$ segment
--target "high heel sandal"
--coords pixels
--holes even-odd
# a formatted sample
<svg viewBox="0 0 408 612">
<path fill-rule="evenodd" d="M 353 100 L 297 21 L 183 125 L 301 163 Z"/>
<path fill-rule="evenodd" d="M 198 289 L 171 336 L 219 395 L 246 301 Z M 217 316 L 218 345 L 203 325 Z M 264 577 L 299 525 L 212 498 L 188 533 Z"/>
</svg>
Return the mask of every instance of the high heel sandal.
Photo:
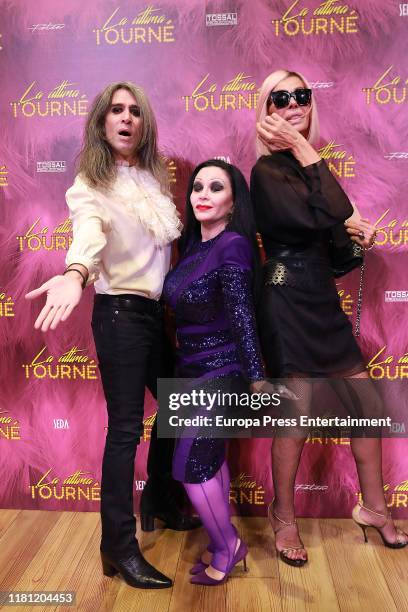
<svg viewBox="0 0 408 612">
<path fill-rule="evenodd" d="M 302 541 L 299 536 L 301 544 L 300 546 L 294 546 L 288 547 L 282 550 L 276 549 L 279 554 L 281 560 L 285 563 L 291 566 L 298 567 L 302 567 L 307 563 L 308 559 L 299 559 L 293 559 L 287 556 L 289 552 L 298 550 L 302 550 L 302 549 L 306 551 Z M 275 535 L 286 527 L 296 526 L 297 529 L 297 522 L 295 518 L 292 522 L 287 522 L 282 519 L 273 511 L 271 509 L 273 502 L 273 500 L 268 507 L 268 516 L 275 534 Z M 278 521 L 284 526 L 276 530 L 274 527 L 273 522 L 271 517 L 275 518 Z"/>
<path fill-rule="evenodd" d="M 362 529 L 364 536 L 364 542 L 368 543 L 367 532 L 367 527 L 373 527 L 379 533 L 385 546 L 394 549 L 404 548 L 408 543 L 408 534 L 394 526 L 396 531 L 396 538 L 395 542 L 388 541 L 380 530 L 386 525 L 388 520 L 392 518 L 390 512 L 386 515 L 377 512 L 365 506 L 360 502 L 353 508 L 352 517 L 355 523 Z M 384 519 L 384 523 L 379 526 L 374 525 L 361 518 L 360 513 L 362 509 L 363 509 L 371 513 Z"/>
<path fill-rule="evenodd" d="M 223 577 L 220 579 L 215 579 L 208 575 L 205 569 L 191 578 L 190 582 L 193 584 L 208 586 L 214 586 L 222 584 L 226 582 L 233 568 L 242 560 L 244 567 L 244 571 L 247 572 L 246 557 L 248 550 L 246 544 L 237 537 L 236 545 L 239 541 L 239 545 L 230 563 L 227 567 Z M 212 567 L 211 565 L 206 567 Z"/>
<path fill-rule="evenodd" d="M 206 563 L 200 558 L 196 563 L 196 564 L 192 566 L 189 572 L 191 575 L 195 575 L 205 570 L 210 564 L 211 563 Z M 210 543 L 206 550 L 207 551 L 213 555 L 214 551 L 212 548 L 211 544 Z M 237 539 L 239 538 L 238 532 L 234 524 L 232 526 L 235 532 Z"/>
</svg>

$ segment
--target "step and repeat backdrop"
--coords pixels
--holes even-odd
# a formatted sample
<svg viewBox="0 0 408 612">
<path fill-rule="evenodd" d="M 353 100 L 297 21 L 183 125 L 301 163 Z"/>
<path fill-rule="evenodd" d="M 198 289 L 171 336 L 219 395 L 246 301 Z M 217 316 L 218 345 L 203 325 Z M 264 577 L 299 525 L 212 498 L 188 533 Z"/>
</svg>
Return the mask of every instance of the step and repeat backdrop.
<svg viewBox="0 0 408 612">
<path fill-rule="evenodd" d="M 111 81 L 130 80 L 146 89 L 157 117 L 161 151 L 166 155 L 175 200 L 182 213 L 186 180 L 195 164 L 215 156 L 237 165 L 248 178 L 254 161 L 255 110 L 259 86 L 269 73 L 281 67 L 302 72 L 311 81 L 321 118 L 321 155 L 363 215 L 378 225 L 377 246 L 367 254 L 360 342 L 373 380 L 395 381 L 396 402 L 405 402 L 400 386 L 408 376 L 408 288 L 407 279 L 408 221 L 408 62 L 408 5 L 394 0 L 219 0 L 162 0 L 153 3 L 136 0 L 64 0 L 3 0 L 0 4 L 1 128 L 0 151 L 0 452 L 1 458 L 0 507 L 93 511 L 99 510 L 101 462 L 107 419 L 90 326 L 93 287 L 86 289 L 82 302 L 66 323 L 46 335 L 32 328 L 43 301 L 29 304 L 23 295 L 63 269 L 72 234 L 64 197 L 75 176 L 75 163 L 87 114 L 94 96 Z M 296 484 L 296 502 L 299 516 L 347 516 L 360 493 L 348 438 L 329 438 L 316 434 L 306 444 Z M 236 513 L 264 515 L 272 494 L 270 471 L 270 440 L 233 440 L 229 451 L 232 479 L 230 497 Z M 397 517 L 408 517 L 408 446 L 403 423 L 392 422 L 391 430 L 400 437 L 384 440 L 384 482 L 389 504 Z M 138 453 L 135 475 L 136 509 L 146 478 L 146 458 L 156 404 L 146 395 L 145 427 Z M 359 271 L 338 280 L 338 289 L 343 309 L 355 322 Z"/>
</svg>

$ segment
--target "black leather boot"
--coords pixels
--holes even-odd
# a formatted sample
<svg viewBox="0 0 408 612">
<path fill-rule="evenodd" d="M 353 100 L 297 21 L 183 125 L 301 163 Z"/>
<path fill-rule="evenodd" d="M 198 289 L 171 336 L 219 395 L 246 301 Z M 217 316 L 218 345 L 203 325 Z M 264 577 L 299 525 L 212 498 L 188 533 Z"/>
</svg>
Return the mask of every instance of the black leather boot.
<svg viewBox="0 0 408 612">
<path fill-rule="evenodd" d="M 172 580 L 154 568 L 151 564 L 146 561 L 140 551 L 134 551 L 128 555 L 124 554 L 120 555 L 107 553 L 101 550 L 101 557 L 103 572 L 104 576 L 112 577 L 119 573 L 128 585 L 137 588 L 151 589 L 168 588 L 173 586 Z"/>
<path fill-rule="evenodd" d="M 150 478 L 147 482 L 143 490 L 140 503 L 141 529 L 146 532 L 155 530 L 155 519 L 159 519 L 164 523 L 164 527 L 178 531 L 185 531 L 194 529 L 202 526 L 202 522 L 199 518 L 183 513 L 180 509 L 176 500 L 176 492 L 171 490 L 174 486 L 179 484 L 174 481 L 159 483 Z"/>
</svg>

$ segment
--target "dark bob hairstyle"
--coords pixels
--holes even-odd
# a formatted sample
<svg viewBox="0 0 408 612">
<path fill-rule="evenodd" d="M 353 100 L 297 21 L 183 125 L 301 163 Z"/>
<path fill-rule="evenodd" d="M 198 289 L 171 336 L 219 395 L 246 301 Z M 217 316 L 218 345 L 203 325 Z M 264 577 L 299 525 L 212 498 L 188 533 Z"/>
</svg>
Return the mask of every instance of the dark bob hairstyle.
<svg viewBox="0 0 408 612">
<path fill-rule="evenodd" d="M 226 227 L 226 231 L 235 232 L 247 238 L 252 248 L 253 256 L 253 288 L 254 298 L 258 298 L 261 286 L 261 267 L 259 249 L 256 234 L 256 227 L 248 185 L 241 171 L 233 165 L 218 159 L 210 159 L 198 165 L 194 170 L 189 180 L 186 197 L 186 201 L 184 231 L 179 243 L 180 256 L 186 253 L 196 242 L 201 240 L 201 225 L 194 214 L 190 199 L 195 179 L 200 170 L 207 167 L 218 167 L 226 172 L 230 181 L 234 203 L 231 218 Z"/>
</svg>

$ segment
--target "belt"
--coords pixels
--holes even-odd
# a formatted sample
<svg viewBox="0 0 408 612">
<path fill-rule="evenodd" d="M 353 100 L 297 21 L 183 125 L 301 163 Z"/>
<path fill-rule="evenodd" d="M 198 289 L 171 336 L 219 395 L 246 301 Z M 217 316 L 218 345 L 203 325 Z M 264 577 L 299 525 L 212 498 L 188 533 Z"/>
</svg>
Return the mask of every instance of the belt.
<svg viewBox="0 0 408 612">
<path fill-rule="evenodd" d="M 145 313 L 153 315 L 159 315 L 162 311 L 162 306 L 161 302 L 141 296 L 133 294 L 112 295 L 106 294 L 96 294 L 94 298 L 94 302 L 96 306 L 101 306 L 119 310 L 131 311 Z"/>
<path fill-rule="evenodd" d="M 323 259 L 327 260 L 327 248 L 321 244 L 316 244 L 312 245 L 274 245 L 265 250 L 267 259 L 292 258 L 301 258 L 310 260 L 315 259 Z"/>
</svg>

